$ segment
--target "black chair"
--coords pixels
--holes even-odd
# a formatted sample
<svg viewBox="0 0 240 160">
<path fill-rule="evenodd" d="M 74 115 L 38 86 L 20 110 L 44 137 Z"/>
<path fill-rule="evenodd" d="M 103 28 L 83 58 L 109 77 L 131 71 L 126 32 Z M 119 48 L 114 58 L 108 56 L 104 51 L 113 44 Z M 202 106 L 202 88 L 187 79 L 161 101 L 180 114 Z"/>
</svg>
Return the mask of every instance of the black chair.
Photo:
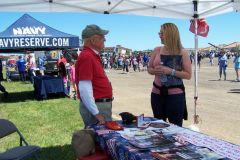
<svg viewBox="0 0 240 160">
<path fill-rule="evenodd" d="M 17 132 L 20 138 L 20 146 L 15 147 L 5 151 L 6 152 L 0 153 L 0 160 L 23 160 L 33 156 L 35 156 L 35 158 L 37 158 L 35 154 L 37 152 L 40 150 L 40 147 L 36 146 L 32 146 L 27 143 L 23 136 L 17 128 L 11 121 L 4 119 L 0 119 L 0 139 L 9 135 L 13 133 Z"/>
</svg>

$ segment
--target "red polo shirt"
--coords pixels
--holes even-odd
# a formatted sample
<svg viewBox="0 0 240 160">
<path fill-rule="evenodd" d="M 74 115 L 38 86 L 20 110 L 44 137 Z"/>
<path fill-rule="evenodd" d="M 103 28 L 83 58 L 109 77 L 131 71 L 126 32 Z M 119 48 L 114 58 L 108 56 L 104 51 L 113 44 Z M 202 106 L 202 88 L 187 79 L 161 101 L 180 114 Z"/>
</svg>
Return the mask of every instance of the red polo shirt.
<svg viewBox="0 0 240 160">
<path fill-rule="evenodd" d="M 111 84 L 106 75 L 103 69 L 101 62 L 100 56 L 95 53 L 92 49 L 88 47 L 84 47 L 79 56 L 78 57 L 75 68 L 76 78 L 77 87 L 80 80 L 88 80 L 92 81 L 93 89 L 93 95 L 95 99 L 106 98 L 112 98 L 112 88 Z M 79 94 L 79 90 L 78 93 L 78 95 L 80 98 Z"/>
</svg>

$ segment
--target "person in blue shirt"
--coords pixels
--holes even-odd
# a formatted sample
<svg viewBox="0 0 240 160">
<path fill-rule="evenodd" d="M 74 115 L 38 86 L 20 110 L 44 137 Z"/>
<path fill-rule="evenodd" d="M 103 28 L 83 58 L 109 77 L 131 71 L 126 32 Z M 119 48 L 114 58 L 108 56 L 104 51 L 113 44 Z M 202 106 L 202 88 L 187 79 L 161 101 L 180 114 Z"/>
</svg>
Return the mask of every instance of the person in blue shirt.
<svg viewBox="0 0 240 160">
<path fill-rule="evenodd" d="M 38 67 L 40 71 L 41 75 L 45 75 L 44 74 L 45 67 L 44 66 L 46 58 L 45 56 L 43 57 L 38 57 Z"/>
<path fill-rule="evenodd" d="M 26 80 L 25 71 L 25 66 L 26 62 L 23 58 L 23 56 L 19 56 L 19 60 L 17 61 L 17 65 L 19 73 L 20 79 L 21 81 L 25 81 Z"/>
<path fill-rule="evenodd" d="M 145 70 L 147 70 L 149 61 L 149 56 L 145 53 L 143 57 L 143 70 L 147 69 Z"/>
<path fill-rule="evenodd" d="M 234 62 L 235 65 L 234 66 L 236 73 L 236 80 L 234 80 L 239 82 L 240 81 L 239 77 L 240 65 L 240 53 L 236 53 L 235 57 L 233 62 Z"/>
<path fill-rule="evenodd" d="M 221 80 L 222 74 L 223 72 L 224 76 L 224 80 L 226 80 L 226 75 L 227 61 L 227 56 L 225 51 L 223 49 L 222 51 L 221 49 L 220 54 L 218 58 L 219 72 L 219 80 Z"/>
</svg>

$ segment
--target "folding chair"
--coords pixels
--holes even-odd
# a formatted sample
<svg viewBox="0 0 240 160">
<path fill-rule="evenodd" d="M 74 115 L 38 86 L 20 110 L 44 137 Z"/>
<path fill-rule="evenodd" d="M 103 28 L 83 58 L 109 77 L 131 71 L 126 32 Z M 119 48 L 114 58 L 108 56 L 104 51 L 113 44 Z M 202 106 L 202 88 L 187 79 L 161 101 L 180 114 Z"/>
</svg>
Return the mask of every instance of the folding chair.
<svg viewBox="0 0 240 160">
<path fill-rule="evenodd" d="M 34 156 L 36 157 L 35 153 L 40 150 L 40 147 L 36 146 L 32 146 L 27 143 L 23 136 L 17 128 L 11 121 L 4 119 L 0 119 L 0 139 L 9 135 L 13 133 L 17 132 L 20 138 L 20 146 L 15 147 L 5 151 L 6 152 L 0 153 L 0 160 L 23 160 L 28 158 Z"/>
</svg>

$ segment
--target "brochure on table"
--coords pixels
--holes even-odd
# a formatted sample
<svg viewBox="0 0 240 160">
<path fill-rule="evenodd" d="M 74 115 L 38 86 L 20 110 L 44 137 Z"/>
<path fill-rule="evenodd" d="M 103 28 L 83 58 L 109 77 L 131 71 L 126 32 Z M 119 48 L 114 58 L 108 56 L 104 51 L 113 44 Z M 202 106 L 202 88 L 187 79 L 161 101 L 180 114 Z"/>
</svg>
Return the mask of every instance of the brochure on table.
<svg viewBox="0 0 240 160">
<path fill-rule="evenodd" d="M 123 131 L 118 131 L 122 137 L 130 141 L 130 145 L 131 144 L 136 147 L 141 148 L 147 148 L 157 147 L 158 144 L 159 146 L 161 139 L 157 142 L 153 140 L 155 142 L 154 143 L 150 140 L 152 137 L 156 137 L 158 133 L 162 133 L 164 135 L 170 135 L 178 142 L 182 144 L 186 144 L 189 143 L 195 145 L 196 147 L 203 148 L 207 148 L 207 149 L 203 149 L 203 151 L 210 152 L 209 153 L 205 155 L 209 156 L 211 150 L 211 155 L 214 157 L 225 157 L 236 160 L 239 160 L 240 154 L 240 147 L 239 145 L 235 145 L 225 141 L 197 132 L 181 127 L 171 124 L 169 124 L 161 120 L 146 122 L 144 121 L 144 117 L 145 116 L 141 115 L 137 118 L 137 124 L 138 124 L 136 128 L 126 128 L 125 127 Z M 158 123 L 163 127 L 166 123 L 166 127 L 159 128 L 153 127 L 151 126 L 159 126 L 155 124 Z M 165 144 L 169 145 L 165 140 L 164 142 Z M 208 149 L 210 149 L 210 151 L 205 151 Z M 151 125 L 152 122 L 155 125 Z M 213 150 L 215 153 L 217 154 L 213 154 Z M 146 147 L 143 146 L 145 145 Z"/>
</svg>

